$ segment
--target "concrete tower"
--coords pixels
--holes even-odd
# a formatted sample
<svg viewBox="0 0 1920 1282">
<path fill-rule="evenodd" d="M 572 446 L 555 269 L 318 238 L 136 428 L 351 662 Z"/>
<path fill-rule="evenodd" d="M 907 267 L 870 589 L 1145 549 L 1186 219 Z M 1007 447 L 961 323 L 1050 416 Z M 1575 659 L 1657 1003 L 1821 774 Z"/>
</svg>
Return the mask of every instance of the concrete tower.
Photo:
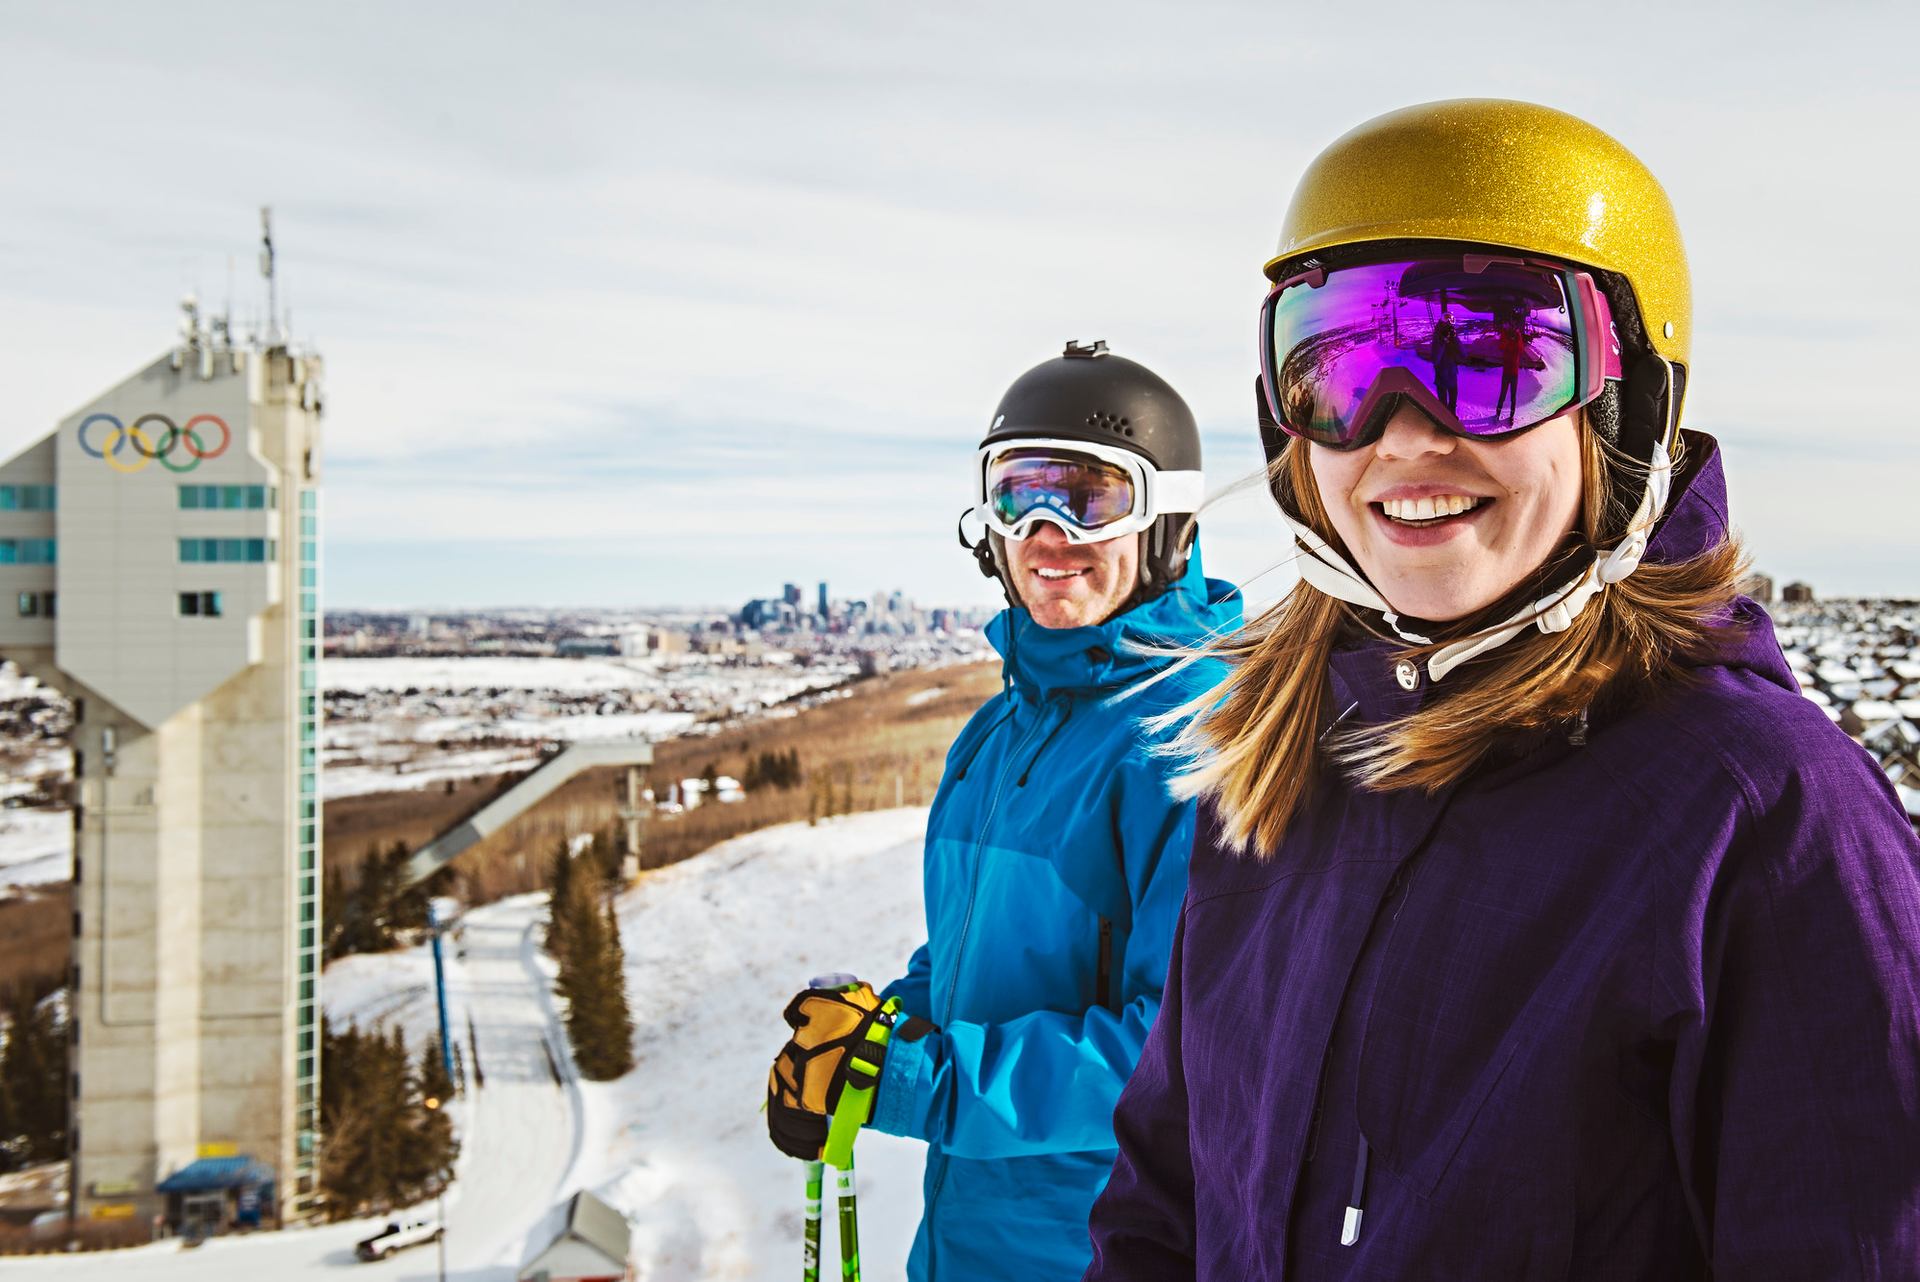
<svg viewBox="0 0 1920 1282">
<path fill-rule="evenodd" d="M 79 1218 L 149 1217 L 165 1208 L 155 1184 L 200 1156 L 248 1156 L 276 1171 L 275 1210 L 295 1220 L 311 1209 L 318 1107 L 318 604 L 320 361 L 270 340 L 256 349 L 231 346 L 221 325 L 205 333 L 189 303 L 182 345 L 73 412 L 53 432 L 0 466 L 0 652 L 75 701 L 75 909 L 71 972 L 74 1211 Z"/>
</svg>

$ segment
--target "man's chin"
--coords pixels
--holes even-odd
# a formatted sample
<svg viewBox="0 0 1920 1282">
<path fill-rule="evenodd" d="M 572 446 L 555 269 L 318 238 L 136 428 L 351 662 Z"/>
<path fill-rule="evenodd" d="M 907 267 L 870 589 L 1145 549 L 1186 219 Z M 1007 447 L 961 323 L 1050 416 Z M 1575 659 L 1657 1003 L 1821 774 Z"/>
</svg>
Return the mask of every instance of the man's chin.
<svg viewBox="0 0 1920 1282">
<path fill-rule="evenodd" d="M 1099 622 L 1100 603 L 1089 593 L 1077 590 L 1066 594 L 1050 594 L 1028 602 L 1028 608 L 1035 621 L 1046 627 L 1054 629 L 1076 627 Z"/>
</svg>

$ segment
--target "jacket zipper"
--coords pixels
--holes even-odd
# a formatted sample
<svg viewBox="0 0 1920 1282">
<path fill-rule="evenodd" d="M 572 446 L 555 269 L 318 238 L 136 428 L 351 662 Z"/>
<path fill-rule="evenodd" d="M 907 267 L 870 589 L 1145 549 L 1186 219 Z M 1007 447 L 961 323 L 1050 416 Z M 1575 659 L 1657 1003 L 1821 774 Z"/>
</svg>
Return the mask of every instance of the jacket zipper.
<svg viewBox="0 0 1920 1282">
<path fill-rule="evenodd" d="M 943 1027 L 949 1022 L 976 899 L 984 848 L 1008 778 L 1020 754 L 1046 719 L 1044 703 L 1040 708 L 1042 715 L 1020 740 L 1014 751 L 1010 752 L 1000 773 L 986 814 L 981 823 L 973 854 L 968 900 L 949 978 L 949 989 L 939 1024 Z M 940 1168 L 926 1201 L 925 1216 L 928 1228 L 928 1278 L 931 1282 L 937 1270 L 933 1244 L 933 1221 L 936 1202 L 943 1185 L 949 1159 L 943 1153 Z"/>
</svg>

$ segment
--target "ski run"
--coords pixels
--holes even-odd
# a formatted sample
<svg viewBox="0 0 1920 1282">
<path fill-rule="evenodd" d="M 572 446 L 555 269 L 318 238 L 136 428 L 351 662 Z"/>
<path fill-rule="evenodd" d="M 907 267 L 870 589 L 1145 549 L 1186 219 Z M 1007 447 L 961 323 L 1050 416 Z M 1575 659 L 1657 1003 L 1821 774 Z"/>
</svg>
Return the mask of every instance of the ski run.
<svg viewBox="0 0 1920 1282">
<path fill-rule="evenodd" d="M 546 896 L 529 894 L 471 910 L 448 948 L 450 1021 L 465 1054 L 476 1054 L 484 1085 L 457 1102 L 463 1149 L 447 1209 L 447 1276 L 463 1282 L 506 1282 L 557 1225 L 558 1208 L 576 1189 L 589 1188 L 628 1214 L 634 1226 L 635 1275 L 650 1282 L 789 1279 L 801 1271 L 802 1167 L 771 1148 L 761 1110 L 768 1066 L 785 1036 L 783 1004 L 812 974 L 846 969 L 881 984 L 899 975 L 924 932 L 919 861 L 926 809 L 909 808 L 771 828 L 730 841 L 681 864 L 648 874 L 617 901 L 636 1039 L 636 1068 L 614 1083 L 584 1083 L 573 1073 L 551 986 L 553 965 L 538 948 Z M 0 1279 L 299 1282 L 304 1279 L 433 1279 L 438 1261 L 430 1243 L 370 1264 L 356 1262 L 352 1247 L 384 1222 L 375 1220 L 211 1240 L 189 1251 L 173 1241 L 116 1253 L 0 1259 Z M 874 1278 L 901 1277 L 919 1211 L 924 1145 L 868 1131 L 858 1145 L 862 1271 Z M 322 989 L 330 1021 L 403 1028 L 416 1049 L 435 1023 L 430 956 L 422 947 L 384 955 L 347 957 L 327 969 Z M 838 1255 L 831 1208 L 821 1252 L 830 1270 Z"/>
</svg>

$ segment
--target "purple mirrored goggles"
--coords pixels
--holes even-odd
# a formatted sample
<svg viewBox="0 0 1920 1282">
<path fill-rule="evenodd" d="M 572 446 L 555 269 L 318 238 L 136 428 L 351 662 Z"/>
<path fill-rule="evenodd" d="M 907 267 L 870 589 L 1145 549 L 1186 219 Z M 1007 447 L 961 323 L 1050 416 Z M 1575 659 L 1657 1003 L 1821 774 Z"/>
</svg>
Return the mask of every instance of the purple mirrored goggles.
<svg viewBox="0 0 1920 1282">
<path fill-rule="evenodd" d="M 1460 253 L 1306 270 L 1278 282 L 1260 313 L 1262 370 L 1268 409 L 1284 431 L 1334 449 L 1355 449 L 1378 440 L 1400 396 L 1411 400 L 1448 431 L 1476 439 L 1500 438 L 1529 429 L 1598 397 L 1608 379 L 1621 378 L 1621 350 L 1606 298 L 1589 273 L 1556 262 L 1487 253 Z"/>
</svg>

